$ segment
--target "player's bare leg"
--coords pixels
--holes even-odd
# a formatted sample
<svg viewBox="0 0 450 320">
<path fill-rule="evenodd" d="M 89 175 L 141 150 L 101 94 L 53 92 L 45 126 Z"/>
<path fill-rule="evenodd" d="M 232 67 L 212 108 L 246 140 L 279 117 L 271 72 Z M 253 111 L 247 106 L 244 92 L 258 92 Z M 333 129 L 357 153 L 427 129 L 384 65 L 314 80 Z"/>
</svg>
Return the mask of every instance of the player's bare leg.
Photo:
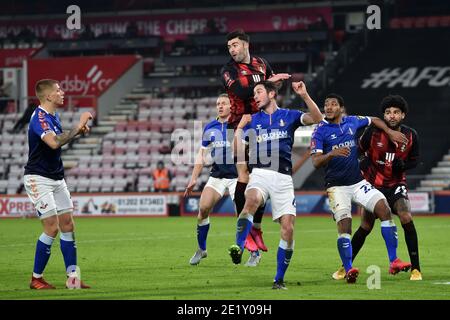
<svg viewBox="0 0 450 320">
<path fill-rule="evenodd" d="M 44 270 L 50 257 L 51 251 L 51 246 L 54 240 L 58 233 L 58 222 L 56 212 L 53 214 L 45 218 L 41 219 L 44 231 L 39 238 L 36 247 L 34 266 L 32 277 L 30 283 L 30 288 L 39 290 L 46 289 L 55 289 L 55 287 L 44 280 L 43 275 Z"/>
<path fill-rule="evenodd" d="M 197 218 L 197 236 L 198 246 L 197 250 L 191 258 L 189 262 L 192 265 L 198 265 L 200 262 L 200 260 L 207 257 L 206 241 L 210 226 L 209 215 L 212 209 L 217 202 L 221 199 L 221 195 L 214 189 L 210 187 L 205 187 L 201 195 L 199 205 L 199 210 Z"/>
<path fill-rule="evenodd" d="M 397 256 L 398 239 L 396 226 L 392 217 L 391 211 L 387 202 L 386 199 L 380 199 L 376 204 L 374 208 L 374 214 L 380 219 L 381 223 L 381 229 L 382 235 L 385 241 L 388 253 L 390 264 L 389 273 L 396 274 L 401 271 L 408 271 L 412 265 L 410 263 L 401 261 Z"/>
<path fill-rule="evenodd" d="M 404 230 L 405 238 L 411 262 L 411 275 L 410 280 L 422 280 L 422 278 L 419 260 L 418 240 L 417 233 L 412 217 L 410 207 L 409 201 L 403 198 L 399 198 L 394 204 L 393 210 L 397 213 L 400 219 L 401 224 Z"/>
</svg>

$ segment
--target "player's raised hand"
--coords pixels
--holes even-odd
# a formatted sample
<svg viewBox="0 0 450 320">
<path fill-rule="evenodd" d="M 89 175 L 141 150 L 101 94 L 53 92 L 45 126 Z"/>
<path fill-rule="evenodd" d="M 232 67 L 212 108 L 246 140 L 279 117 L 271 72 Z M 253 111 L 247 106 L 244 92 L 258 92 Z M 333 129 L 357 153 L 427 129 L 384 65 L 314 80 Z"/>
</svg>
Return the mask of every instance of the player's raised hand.
<svg viewBox="0 0 450 320">
<path fill-rule="evenodd" d="M 251 122 L 252 118 L 251 114 L 244 114 L 241 119 L 241 120 L 238 125 L 239 130 L 240 129 L 244 128 L 247 124 Z"/>
<path fill-rule="evenodd" d="M 404 134 L 399 131 L 394 130 L 390 130 L 388 134 L 391 141 L 398 147 L 399 144 L 407 144 L 409 140 L 407 138 Z"/>
<path fill-rule="evenodd" d="M 308 96 L 308 94 L 307 90 L 306 85 L 303 81 L 298 81 L 300 82 L 292 82 L 292 87 L 295 92 L 303 98 Z"/>
<path fill-rule="evenodd" d="M 351 149 L 348 147 L 341 147 L 334 149 L 329 153 L 335 157 L 348 157 L 351 153 Z"/>
<path fill-rule="evenodd" d="M 89 120 L 92 120 L 93 118 L 92 114 L 89 112 L 83 112 L 80 117 L 80 125 L 83 126 L 87 124 Z"/>
<path fill-rule="evenodd" d="M 281 81 L 282 80 L 286 80 L 292 77 L 291 76 L 291 75 L 287 73 L 278 73 L 273 75 L 268 79 L 266 80 L 273 82 Z"/>
<path fill-rule="evenodd" d="M 86 125 L 81 128 L 80 133 L 85 134 L 89 133 L 90 131 L 90 129 L 88 125 Z"/>
<path fill-rule="evenodd" d="M 193 189 L 195 186 L 197 182 L 196 180 L 191 180 L 186 188 L 184 193 L 184 197 L 186 197 L 190 195 L 192 193 Z"/>
<path fill-rule="evenodd" d="M 90 130 L 90 129 L 87 124 L 89 120 L 93 119 L 93 117 L 91 113 L 89 112 L 83 112 L 80 117 L 80 120 L 78 125 L 79 131 L 79 133 L 85 134 L 89 132 Z"/>
</svg>

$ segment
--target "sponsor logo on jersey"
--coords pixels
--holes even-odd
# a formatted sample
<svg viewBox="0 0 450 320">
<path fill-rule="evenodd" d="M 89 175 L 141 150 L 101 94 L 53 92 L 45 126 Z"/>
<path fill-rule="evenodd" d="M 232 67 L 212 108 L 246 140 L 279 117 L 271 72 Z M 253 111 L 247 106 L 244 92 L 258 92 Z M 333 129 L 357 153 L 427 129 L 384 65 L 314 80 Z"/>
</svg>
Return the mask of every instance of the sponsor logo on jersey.
<svg viewBox="0 0 450 320">
<path fill-rule="evenodd" d="M 333 145 L 332 148 L 333 150 L 339 148 L 343 147 L 347 147 L 351 148 L 356 146 L 355 140 L 350 140 L 348 141 L 347 141 L 340 143 L 336 145 Z"/>
<path fill-rule="evenodd" d="M 386 153 L 385 161 L 385 165 L 389 166 L 392 165 L 392 161 L 393 162 L 395 157 L 395 153 Z"/>
<path fill-rule="evenodd" d="M 268 133 L 264 133 L 257 136 L 257 142 L 259 143 L 267 141 L 277 140 L 281 139 L 288 138 L 288 132 L 285 130 L 281 130 L 283 131 L 275 131 Z"/>
<path fill-rule="evenodd" d="M 231 143 L 230 142 L 225 140 L 226 141 L 222 141 L 218 140 L 220 141 L 213 141 L 211 144 L 212 147 L 215 148 L 231 147 Z"/>
</svg>

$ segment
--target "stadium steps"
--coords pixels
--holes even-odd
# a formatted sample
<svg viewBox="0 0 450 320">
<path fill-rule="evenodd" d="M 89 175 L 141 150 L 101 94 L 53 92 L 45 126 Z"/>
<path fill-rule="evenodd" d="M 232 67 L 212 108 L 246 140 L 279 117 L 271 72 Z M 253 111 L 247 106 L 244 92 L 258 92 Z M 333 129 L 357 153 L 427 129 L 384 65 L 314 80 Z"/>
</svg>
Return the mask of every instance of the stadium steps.
<svg viewBox="0 0 450 320">
<path fill-rule="evenodd" d="M 68 168 L 76 167 L 83 156 L 89 156 L 98 155 L 100 150 L 101 150 L 103 138 L 108 133 L 114 132 L 117 122 L 124 121 L 134 120 L 138 112 L 138 104 L 132 102 L 128 102 L 126 99 L 122 98 L 121 103 L 117 105 L 108 112 L 108 114 L 101 119 L 99 119 L 96 126 L 91 128 L 89 136 L 82 139 L 78 139 L 69 150 L 66 151 L 63 156 L 63 161 Z"/>
<path fill-rule="evenodd" d="M 114 126 L 98 126 L 91 129 L 92 134 L 93 133 L 106 134 L 111 132 L 114 131 Z"/>
<path fill-rule="evenodd" d="M 104 118 L 101 122 L 106 122 L 108 121 L 113 122 L 126 121 L 128 120 L 128 116 L 126 115 L 107 115 L 109 116 L 105 116 Z M 99 124 L 100 125 L 100 121 Z"/>
<path fill-rule="evenodd" d="M 129 115 L 127 116 L 134 115 L 136 112 L 134 110 L 124 109 L 126 110 L 114 110 L 110 111 L 109 115 Z"/>
<path fill-rule="evenodd" d="M 439 161 L 438 163 L 438 167 L 450 167 L 450 161 Z"/>
<path fill-rule="evenodd" d="M 98 126 L 101 127 L 110 126 L 114 126 L 116 125 L 118 121 L 110 120 L 100 120 L 102 121 L 98 121 Z M 125 121 L 127 120 L 125 119 L 124 119 Z M 126 119 L 126 116 L 125 117 Z"/>
</svg>

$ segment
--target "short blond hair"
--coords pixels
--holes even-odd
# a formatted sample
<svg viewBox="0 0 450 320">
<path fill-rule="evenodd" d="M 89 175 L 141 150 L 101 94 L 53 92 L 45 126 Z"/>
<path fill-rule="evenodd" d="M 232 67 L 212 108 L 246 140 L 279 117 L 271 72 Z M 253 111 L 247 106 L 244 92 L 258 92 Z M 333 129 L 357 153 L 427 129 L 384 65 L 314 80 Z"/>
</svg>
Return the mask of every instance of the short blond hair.
<svg viewBox="0 0 450 320">
<path fill-rule="evenodd" d="M 41 101 L 43 101 L 45 97 L 45 93 L 48 89 L 52 89 L 52 88 L 55 84 L 59 84 L 60 83 L 56 80 L 50 79 L 42 79 L 38 81 L 37 80 L 35 87 L 35 91 L 37 98 Z"/>
</svg>

